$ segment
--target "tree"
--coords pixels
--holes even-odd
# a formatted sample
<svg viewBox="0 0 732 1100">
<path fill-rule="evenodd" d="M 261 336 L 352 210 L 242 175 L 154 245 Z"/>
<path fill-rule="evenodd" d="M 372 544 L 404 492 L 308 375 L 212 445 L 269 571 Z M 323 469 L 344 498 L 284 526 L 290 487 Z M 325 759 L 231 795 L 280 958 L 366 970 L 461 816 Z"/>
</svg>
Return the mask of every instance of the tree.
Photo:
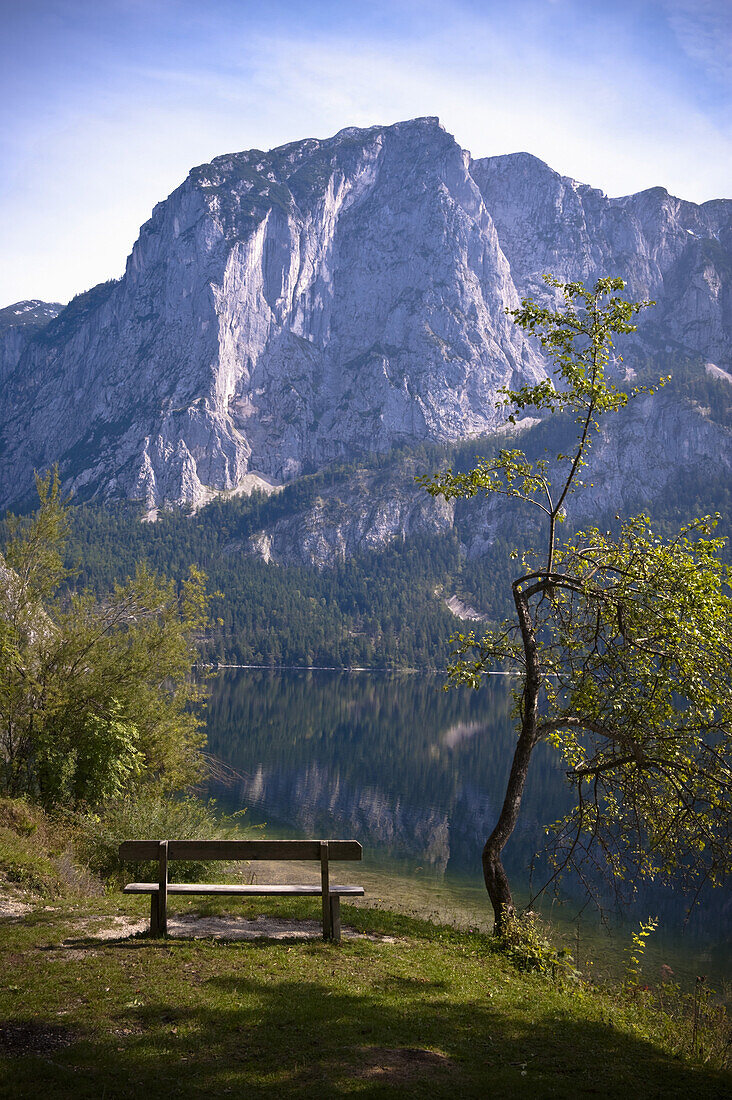
<svg viewBox="0 0 732 1100">
<path fill-rule="evenodd" d="M 97 803 L 128 790 L 131 784 L 153 781 L 170 791 L 189 783 L 200 774 L 202 738 L 194 705 L 201 697 L 201 686 L 190 674 L 197 655 L 195 641 L 206 620 L 205 578 L 194 569 L 179 588 L 140 565 L 134 577 L 102 599 L 68 588 L 71 572 L 63 563 L 69 526 L 68 510 L 61 498 L 57 471 L 36 480 L 41 506 L 31 521 L 11 520 L 5 565 L 0 555 L 0 657 L 0 789 L 13 796 L 26 795 L 47 805 Z"/>
<path fill-rule="evenodd" d="M 447 685 L 479 686 L 485 673 L 496 668 L 519 670 L 521 687 L 515 691 L 517 739 L 502 809 L 482 853 L 484 877 L 499 934 L 514 904 L 501 853 L 516 826 L 531 755 L 539 742 L 548 741 L 562 754 L 577 798 L 574 810 L 552 828 L 554 878 L 572 866 L 591 890 L 599 870 L 616 883 L 629 875 L 681 878 L 698 891 L 705 882 L 719 884 L 732 868 L 728 798 L 732 787 L 730 748 L 732 724 L 730 572 L 720 559 L 723 540 L 710 537 L 715 520 L 709 517 L 688 523 L 669 543 L 656 538 L 646 515 L 623 522 L 613 534 L 591 528 L 558 545 L 557 532 L 566 515 L 566 501 L 579 485 L 602 415 L 619 412 L 643 387 L 625 393 L 609 377 L 614 335 L 634 332 L 634 315 L 654 303 L 622 300 L 622 279 L 599 279 L 593 289 L 545 276 L 547 284 L 562 295 L 562 309 L 545 308 L 528 298 L 511 314 L 518 325 L 539 341 L 553 365 L 553 376 L 535 385 L 503 390 L 501 405 L 511 407 L 510 420 L 526 408 L 573 414 L 577 433 L 572 447 L 553 461 L 531 460 L 520 450 L 505 450 L 466 473 L 448 472 L 419 479 L 430 494 L 448 499 L 499 494 L 533 507 L 541 518 L 541 542 L 522 555 L 523 572 L 510 584 L 516 617 L 480 637 L 456 634 Z"/>
</svg>

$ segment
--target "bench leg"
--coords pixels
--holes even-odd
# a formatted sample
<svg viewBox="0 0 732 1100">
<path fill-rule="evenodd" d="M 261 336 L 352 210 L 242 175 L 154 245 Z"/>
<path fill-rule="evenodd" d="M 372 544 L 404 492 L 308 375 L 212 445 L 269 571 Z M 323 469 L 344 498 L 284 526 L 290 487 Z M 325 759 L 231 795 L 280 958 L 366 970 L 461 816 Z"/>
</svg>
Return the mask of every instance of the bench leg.
<svg viewBox="0 0 732 1100">
<path fill-rule="evenodd" d="M 150 895 L 151 902 L 150 917 L 150 936 L 153 938 L 158 938 L 160 934 L 158 896 L 157 892 L 155 892 Z"/>
<path fill-rule="evenodd" d="M 332 912 L 330 898 L 329 880 L 328 841 L 320 841 L 321 878 L 322 917 L 323 935 L 323 939 L 327 942 L 332 939 Z"/>
<path fill-rule="evenodd" d="M 163 892 L 159 891 L 157 896 L 158 912 L 158 935 L 163 938 L 167 937 L 167 890 Z"/>
<path fill-rule="evenodd" d="M 332 938 L 331 921 L 332 911 L 328 894 L 322 896 L 322 915 L 323 937 L 324 941 L 329 942 Z"/>
<path fill-rule="evenodd" d="M 331 895 L 330 900 L 330 921 L 331 941 L 335 943 L 340 943 L 341 937 L 340 900 L 339 895 Z"/>
<path fill-rule="evenodd" d="M 158 903 L 158 934 L 163 937 L 167 937 L 167 900 L 168 878 L 168 840 L 159 842 L 159 881 L 157 897 Z"/>
</svg>

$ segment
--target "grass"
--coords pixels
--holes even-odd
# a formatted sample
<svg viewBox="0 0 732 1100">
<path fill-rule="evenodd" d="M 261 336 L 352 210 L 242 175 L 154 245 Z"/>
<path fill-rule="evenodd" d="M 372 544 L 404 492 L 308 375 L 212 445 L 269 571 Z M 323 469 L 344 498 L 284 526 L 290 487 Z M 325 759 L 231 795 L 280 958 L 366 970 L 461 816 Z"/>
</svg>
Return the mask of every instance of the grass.
<svg viewBox="0 0 732 1100">
<path fill-rule="evenodd" d="M 161 1098 L 233 1095 L 303 1097 L 316 1096 L 547 1097 L 729 1097 L 732 1078 L 688 1057 L 678 1027 L 644 1001 L 556 983 L 536 975 L 518 973 L 483 935 L 466 933 L 386 912 L 343 907 L 345 922 L 374 938 L 347 939 L 338 948 L 318 941 L 151 940 L 144 936 L 102 942 L 98 932 L 119 914 L 146 914 L 146 900 L 114 896 L 73 903 L 61 900 L 3 924 L 0 979 L 0 1095 L 11 1097 L 125 1098 L 150 1094 Z M 266 911 L 298 917 L 315 915 L 312 902 L 227 901 L 203 905 L 197 898 L 194 908 L 252 916 Z M 191 911 L 180 898 L 172 908 Z"/>
<path fill-rule="evenodd" d="M 68 831 L 52 823 L 41 809 L 21 800 L 0 798 L 0 873 L 11 890 L 18 888 L 46 896 L 80 893 L 84 896 L 101 892 L 102 886 L 89 871 L 88 867 L 76 860 Z"/>
<path fill-rule="evenodd" d="M 0 799 L 0 930 L 0 1097 L 111 1100 L 150 1095 L 160 1098 L 241 1095 L 249 1097 L 486 1097 L 725 1097 L 732 1094 L 732 1076 L 715 1067 L 724 1063 L 724 1011 L 703 1003 L 694 1028 L 691 1002 L 664 988 L 665 1012 L 654 993 L 611 986 L 595 988 L 560 965 L 557 978 L 520 970 L 522 950 L 513 948 L 514 963 L 487 935 L 382 909 L 343 906 L 344 923 L 361 934 L 334 947 L 316 939 L 237 941 L 130 936 L 119 919 L 143 920 L 148 914 L 148 898 L 106 893 L 77 857 L 73 834 L 27 804 Z M 233 914 L 245 918 L 269 913 L 298 919 L 318 917 L 318 899 L 170 898 L 170 913 Z"/>
</svg>

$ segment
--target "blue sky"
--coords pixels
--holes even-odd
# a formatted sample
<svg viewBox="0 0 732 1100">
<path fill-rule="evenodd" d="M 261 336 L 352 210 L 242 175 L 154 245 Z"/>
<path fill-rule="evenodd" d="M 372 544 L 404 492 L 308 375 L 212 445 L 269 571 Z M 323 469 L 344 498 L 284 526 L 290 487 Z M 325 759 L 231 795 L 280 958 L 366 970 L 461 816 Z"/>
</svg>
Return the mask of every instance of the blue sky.
<svg viewBox="0 0 732 1100">
<path fill-rule="evenodd" d="M 141 223 L 192 167 L 222 153 L 252 147 L 267 148 L 306 136 L 326 137 L 344 126 L 387 123 L 419 115 L 435 115 L 475 157 L 527 149 L 561 172 L 618 196 L 659 184 L 692 202 L 732 196 L 732 0 L 471 0 L 311 1 L 270 0 L 0 0 L 0 91 L 4 108 L 0 139 L 0 306 L 28 297 L 63 301 L 100 281 L 120 274 Z"/>
</svg>

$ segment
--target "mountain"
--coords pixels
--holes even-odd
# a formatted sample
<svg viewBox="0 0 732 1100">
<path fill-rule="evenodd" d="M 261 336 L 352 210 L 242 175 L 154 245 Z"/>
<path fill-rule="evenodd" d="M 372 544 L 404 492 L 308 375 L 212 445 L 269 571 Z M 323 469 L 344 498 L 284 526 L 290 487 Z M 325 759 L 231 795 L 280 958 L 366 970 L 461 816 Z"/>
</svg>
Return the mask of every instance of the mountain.
<svg viewBox="0 0 732 1100">
<path fill-rule="evenodd" d="M 0 383 L 17 366 L 24 351 L 34 335 L 52 321 L 64 307 L 61 303 L 49 303 L 38 300 L 24 300 L 0 309 Z"/>
<path fill-rule="evenodd" d="M 15 303 L 7 307 L 0 309 L 0 331 L 5 331 L 12 328 L 41 329 L 53 320 L 64 307 L 62 303 L 49 303 L 38 300 L 23 300 Z"/>
<path fill-rule="evenodd" d="M 516 286 L 521 295 L 544 296 L 541 274 L 549 270 L 559 278 L 590 282 L 602 275 L 617 274 L 625 280 L 631 299 L 653 298 L 658 304 L 642 320 L 636 347 L 656 356 L 675 352 L 702 356 L 716 364 L 729 364 L 732 359 L 732 200 L 715 200 L 698 205 L 672 197 L 662 186 L 622 198 L 606 198 L 601 191 L 562 177 L 531 155 L 523 153 L 472 161 L 471 172 L 494 222 Z"/>
<path fill-rule="evenodd" d="M 269 490 L 337 461 L 352 462 L 429 442 L 442 445 L 486 435 L 502 427 L 495 403 L 499 387 L 542 378 L 547 370 L 540 353 L 504 315 L 523 295 L 548 296 L 540 273 L 591 281 L 600 274 L 624 277 L 630 298 L 655 298 L 625 354 L 628 371 L 665 372 L 670 360 L 714 383 L 719 416 L 684 389 L 642 402 L 599 444 L 603 472 L 576 511 L 646 499 L 663 491 L 680 471 L 712 464 L 725 477 L 732 466 L 732 447 L 725 394 L 732 380 L 732 200 L 695 205 L 672 197 L 661 187 L 616 200 L 564 177 L 527 153 L 473 160 L 432 117 L 389 126 L 343 130 L 333 138 L 227 155 L 194 169 L 142 228 L 121 281 L 100 285 L 72 302 L 18 345 L 17 326 L 0 333 L 5 342 L 0 457 L 0 506 L 16 506 L 31 496 L 33 472 L 58 460 L 65 485 L 79 498 L 141 500 L 152 517 L 159 506 L 200 506 L 217 495 Z M 312 552 L 290 519 L 255 541 L 253 552 L 315 562 L 422 528 L 438 530 L 451 521 L 396 476 L 377 489 L 371 477 L 369 505 L 359 507 L 357 490 L 337 496 L 347 534 L 330 539 L 323 499 L 302 517 L 305 528 L 326 533 Z"/>
</svg>

